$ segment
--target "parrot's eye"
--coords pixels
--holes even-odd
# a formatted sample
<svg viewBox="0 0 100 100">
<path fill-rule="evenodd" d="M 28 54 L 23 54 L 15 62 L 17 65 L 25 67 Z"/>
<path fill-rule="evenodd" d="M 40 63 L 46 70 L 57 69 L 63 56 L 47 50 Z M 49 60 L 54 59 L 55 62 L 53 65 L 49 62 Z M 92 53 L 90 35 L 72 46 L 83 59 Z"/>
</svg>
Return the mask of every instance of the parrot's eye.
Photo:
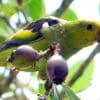
<svg viewBox="0 0 100 100">
<path fill-rule="evenodd" d="M 87 24 L 86 27 L 87 30 L 91 31 L 93 29 L 93 25 L 91 24 Z"/>
</svg>

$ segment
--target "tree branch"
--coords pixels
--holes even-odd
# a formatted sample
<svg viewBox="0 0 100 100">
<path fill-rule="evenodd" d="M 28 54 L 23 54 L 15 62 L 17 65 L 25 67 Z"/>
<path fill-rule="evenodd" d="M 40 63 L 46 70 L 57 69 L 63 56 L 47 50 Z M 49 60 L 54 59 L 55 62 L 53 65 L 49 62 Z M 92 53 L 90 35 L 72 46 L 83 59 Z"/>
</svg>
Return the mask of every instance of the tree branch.
<svg viewBox="0 0 100 100">
<path fill-rule="evenodd" d="M 0 84 L 0 96 L 4 93 L 11 83 L 15 77 L 17 73 L 15 73 L 10 70 L 9 76 L 6 78 L 5 77 L 3 81 L 2 79 L 2 82 Z"/>
<path fill-rule="evenodd" d="M 1 16 L 0 14 L 0 19 L 4 20 L 5 23 L 11 28 L 13 32 L 17 32 L 16 31 L 11 25 L 8 20 L 5 16 Z"/>
<path fill-rule="evenodd" d="M 60 17 L 69 6 L 71 4 L 73 0 L 63 0 L 62 3 L 59 8 L 55 11 L 55 15 L 56 17 Z"/>
<path fill-rule="evenodd" d="M 80 67 L 74 74 L 72 78 L 67 82 L 67 85 L 72 86 L 76 81 L 83 73 L 85 69 L 86 69 L 88 65 L 97 53 L 98 52 L 100 51 L 100 44 L 97 44 L 96 48 L 95 48 L 89 56 L 85 61 Z"/>
</svg>

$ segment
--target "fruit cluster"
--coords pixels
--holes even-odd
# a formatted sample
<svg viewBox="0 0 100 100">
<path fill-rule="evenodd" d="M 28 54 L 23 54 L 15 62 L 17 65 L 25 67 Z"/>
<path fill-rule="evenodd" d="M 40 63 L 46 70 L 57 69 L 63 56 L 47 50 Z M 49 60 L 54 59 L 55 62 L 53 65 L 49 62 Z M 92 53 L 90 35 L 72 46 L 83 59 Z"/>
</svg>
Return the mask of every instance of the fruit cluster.
<svg viewBox="0 0 100 100">
<path fill-rule="evenodd" d="M 35 66 L 36 61 L 38 64 L 38 60 L 41 59 L 41 58 L 46 56 L 47 61 L 46 64 L 46 71 L 48 79 L 53 83 L 57 85 L 59 84 L 63 84 L 62 83 L 67 75 L 68 73 L 68 66 L 65 59 L 64 59 L 60 53 L 60 46 L 59 48 L 58 44 L 55 43 L 53 44 L 46 50 L 42 52 L 39 52 L 31 47 L 26 45 L 19 46 L 16 50 L 14 50 L 8 58 L 7 61 L 13 65 L 13 66 L 17 66 L 17 69 L 23 70 L 24 69 L 28 70 L 28 68 L 31 68 L 31 70 L 35 70 L 33 69 L 37 66 Z M 24 66 L 27 68 L 22 67 Z M 27 66 L 32 66 L 30 67 Z"/>
</svg>

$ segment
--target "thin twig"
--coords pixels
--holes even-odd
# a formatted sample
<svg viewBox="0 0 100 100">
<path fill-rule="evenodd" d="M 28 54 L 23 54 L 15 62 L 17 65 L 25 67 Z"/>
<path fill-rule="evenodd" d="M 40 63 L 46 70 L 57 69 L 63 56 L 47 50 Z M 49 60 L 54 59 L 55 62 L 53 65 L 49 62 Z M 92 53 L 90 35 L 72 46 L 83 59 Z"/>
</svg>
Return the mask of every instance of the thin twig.
<svg viewBox="0 0 100 100">
<path fill-rule="evenodd" d="M 47 100 L 47 98 L 52 87 L 52 82 L 48 79 L 47 79 L 44 86 L 45 86 L 45 93 L 42 95 L 37 95 L 39 96 L 39 100 Z"/>
<path fill-rule="evenodd" d="M 1 82 L 4 78 L 4 76 L 7 70 L 5 67 L 4 69 L 1 76 L 0 75 L 0 80 Z"/>
<path fill-rule="evenodd" d="M 56 17 L 60 17 L 69 6 L 71 4 L 73 0 L 63 0 L 62 3 L 59 8 L 55 11 L 55 15 Z"/>
<path fill-rule="evenodd" d="M 67 82 L 67 85 L 72 86 L 76 81 L 83 73 L 85 69 L 86 69 L 88 65 L 97 53 L 98 52 L 100 51 L 100 44 L 97 44 L 97 45 L 90 55 L 89 56 L 85 61 L 80 67 L 74 74 L 72 78 Z"/>
<path fill-rule="evenodd" d="M 19 8 L 16 8 L 16 10 L 18 18 L 17 27 L 18 27 L 20 23 L 21 25 L 20 13 L 20 12 Z"/>
<path fill-rule="evenodd" d="M 0 14 L 0 19 L 4 20 L 5 23 L 11 28 L 13 32 L 17 32 L 16 31 L 11 25 L 8 20 L 5 16 L 1 16 Z"/>
<path fill-rule="evenodd" d="M 8 77 L 3 80 L 2 81 L 0 84 L 0 96 L 4 93 L 12 82 L 15 77 L 17 73 L 13 73 L 10 69 L 10 73 Z"/>
<path fill-rule="evenodd" d="M 17 13 L 18 17 L 18 22 L 21 24 L 20 12 L 22 14 L 25 20 L 25 24 L 29 24 L 29 22 L 25 12 L 23 12 L 25 11 L 19 8 L 16 8 Z"/>
<path fill-rule="evenodd" d="M 20 84 L 18 82 L 17 77 L 14 82 L 16 87 L 16 90 L 15 89 L 14 93 L 16 97 L 16 100 L 19 100 L 17 95 L 17 91 L 16 93 L 17 88 L 20 88 L 21 90 L 21 95 L 23 98 L 23 100 L 27 100 L 27 98 L 24 92 L 24 90 L 22 86 L 20 86 Z"/>
<path fill-rule="evenodd" d="M 26 22 L 24 23 L 26 24 L 30 23 L 29 22 L 27 17 L 24 11 L 21 11 L 24 17 Z"/>
</svg>

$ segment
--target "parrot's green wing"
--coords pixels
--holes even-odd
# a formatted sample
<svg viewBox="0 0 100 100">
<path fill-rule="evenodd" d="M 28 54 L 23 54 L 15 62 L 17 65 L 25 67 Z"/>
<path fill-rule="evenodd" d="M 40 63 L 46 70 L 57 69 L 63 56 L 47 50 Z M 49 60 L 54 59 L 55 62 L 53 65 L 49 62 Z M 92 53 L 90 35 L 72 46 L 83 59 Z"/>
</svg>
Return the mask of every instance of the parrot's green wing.
<svg viewBox="0 0 100 100">
<path fill-rule="evenodd" d="M 36 22 L 33 22 L 24 28 L 20 30 L 8 38 L 0 47 L 0 51 L 7 50 L 5 49 L 11 48 L 17 46 L 23 45 L 24 44 L 28 44 L 32 42 L 41 38 L 43 34 L 41 32 L 42 27 L 44 23 L 48 23 L 49 27 L 50 26 L 54 24 L 57 24 L 58 22 L 58 20 L 56 20 L 48 18 L 44 18 L 44 19 L 37 20 Z"/>
<path fill-rule="evenodd" d="M 54 19 L 48 18 L 43 18 L 39 20 L 38 20 L 35 22 L 33 22 L 28 25 L 22 29 L 18 31 L 14 34 L 12 34 L 12 35 L 7 38 L 9 39 L 4 39 L 4 42 L 0 44 L 0 66 L 5 66 L 6 64 L 7 57 L 8 57 L 15 48 L 16 47 L 20 46 L 20 45 L 32 43 L 33 45 L 33 42 L 38 40 L 39 39 L 40 41 L 40 37 L 41 38 L 43 34 L 41 32 L 42 27 L 44 23 L 46 23 L 50 25 L 50 26 L 54 24 L 57 24 L 58 22 L 59 21 Z M 3 55 L 5 56 L 2 56 Z"/>
</svg>

